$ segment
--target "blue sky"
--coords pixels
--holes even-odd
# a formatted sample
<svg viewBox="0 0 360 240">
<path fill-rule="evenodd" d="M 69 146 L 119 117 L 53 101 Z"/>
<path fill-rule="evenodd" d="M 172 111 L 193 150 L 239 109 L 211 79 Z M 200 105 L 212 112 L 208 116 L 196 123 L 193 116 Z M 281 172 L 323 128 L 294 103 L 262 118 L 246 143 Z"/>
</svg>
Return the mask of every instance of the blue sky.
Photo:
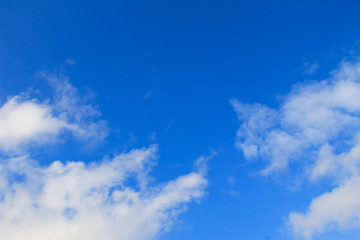
<svg viewBox="0 0 360 240">
<path fill-rule="evenodd" d="M 12 225 L 10 220 L 0 220 L 0 229 L 6 229 L 6 238 L 16 240 L 15 231 L 29 235 L 26 222 L 33 217 L 36 229 L 44 225 L 44 219 L 51 219 L 60 239 L 91 239 L 71 227 L 86 228 L 90 223 L 84 220 L 102 218 L 106 224 L 92 235 L 108 232 L 107 239 L 253 239 L 258 240 L 305 239 L 359 239 L 360 198 L 354 190 L 358 184 L 358 145 L 360 80 L 359 49 L 360 32 L 359 1 L 340 1 L 297 0 L 285 1 L 86 1 L 4 1 L 0 2 L 0 132 L 1 170 L 0 214 L 21 223 Z M 108 211 L 122 207 L 130 211 L 112 217 L 117 220 L 107 222 Z M 135 220 L 126 236 L 120 225 L 125 226 L 123 218 Z M 10 215 L 10 202 L 17 209 L 27 209 L 24 215 Z M 58 181 L 69 182 L 58 193 L 45 190 L 57 186 Z M 91 188 L 101 195 L 102 202 L 92 202 Z M 34 239 L 45 239 L 53 233 L 38 232 Z M 167 199 L 168 206 L 154 207 L 159 199 Z M 83 180 L 89 184 L 81 190 L 72 192 Z M 40 190 L 39 199 L 30 194 L 33 188 Z M 319 210 L 318 206 L 328 205 L 329 209 Z M 152 209 L 151 214 L 144 216 L 145 209 Z M 24 198 L 25 205 L 15 205 Z M 90 180 L 99 178 L 99 184 Z M 16 188 L 19 194 L 11 194 Z"/>
</svg>

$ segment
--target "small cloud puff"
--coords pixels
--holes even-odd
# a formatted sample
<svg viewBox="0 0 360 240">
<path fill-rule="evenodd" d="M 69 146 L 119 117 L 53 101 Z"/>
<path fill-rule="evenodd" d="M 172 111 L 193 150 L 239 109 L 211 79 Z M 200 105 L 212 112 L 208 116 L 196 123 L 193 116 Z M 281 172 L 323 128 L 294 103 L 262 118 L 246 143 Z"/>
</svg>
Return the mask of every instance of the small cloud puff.
<svg viewBox="0 0 360 240">
<path fill-rule="evenodd" d="M 86 140 L 99 141 L 106 137 L 108 131 L 106 122 L 101 120 L 96 120 L 100 115 L 96 108 L 89 104 L 78 95 L 77 89 L 70 84 L 65 76 L 58 74 L 42 72 L 38 75 L 46 78 L 53 88 L 55 93 L 53 97 L 42 102 L 37 99 L 21 96 L 14 96 L 7 100 L 0 108 L 0 150 L 7 153 L 17 153 L 22 152 L 33 144 L 38 146 L 55 142 L 60 133 L 68 131 L 72 133 L 78 140 Z"/>
</svg>

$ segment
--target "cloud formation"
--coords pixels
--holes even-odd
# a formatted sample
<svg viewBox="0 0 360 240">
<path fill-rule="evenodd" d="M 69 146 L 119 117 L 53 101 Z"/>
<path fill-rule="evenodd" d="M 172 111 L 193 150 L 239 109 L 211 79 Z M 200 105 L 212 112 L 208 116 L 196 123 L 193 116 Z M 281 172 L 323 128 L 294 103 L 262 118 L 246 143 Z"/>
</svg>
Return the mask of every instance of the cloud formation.
<svg viewBox="0 0 360 240">
<path fill-rule="evenodd" d="M 99 240 L 144 240 L 151 239 L 170 228 L 177 215 L 184 210 L 185 204 L 201 198 L 208 181 L 205 179 L 207 158 L 201 156 L 196 163 L 194 171 L 165 183 L 155 184 L 149 173 L 157 158 L 158 145 L 152 145 L 146 148 L 134 149 L 111 158 L 107 157 L 93 162 L 72 161 L 66 162 L 55 161 L 48 165 L 44 165 L 29 156 L 28 148 L 51 143 L 57 143 L 63 132 L 69 132 L 82 141 L 91 141 L 95 138 L 103 138 L 107 133 L 106 124 L 96 118 L 100 113 L 77 94 L 77 90 L 62 76 L 50 73 L 41 73 L 52 85 L 55 91 L 54 97 L 42 102 L 33 98 L 25 99 L 19 96 L 11 98 L 0 107 L 0 149 L 3 153 L 0 163 L 0 230 L 2 239 L 17 240 Z"/>
<path fill-rule="evenodd" d="M 297 171 L 299 165 L 302 169 L 300 174 L 305 174 L 310 182 L 315 182 L 324 179 L 332 179 L 335 186 L 333 190 L 313 199 L 306 213 L 290 213 L 289 218 L 289 224 L 297 235 L 310 239 L 314 234 L 333 229 L 346 228 L 353 226 L 360 226 L 360 197 L 359 193 L 360 183 L 360 83 L 360 62 L 349 62 L 343 61 L 336 70 L 332 71 L 330 78 L 319 82 L 312 82 L 296 86 L 289 94 L 284 97 L 280 106 L 276 109 L 259 104 L 243 104 L 236 100 L 231 101 L 242 123 L 237 133 L 236 147 L 242 151 L 246 159 L 251 160 L 261 159 L 266 162 L 266 167 L 260 171 L 263 175 L 270 175 L 284 170 Z"/>
</svg>

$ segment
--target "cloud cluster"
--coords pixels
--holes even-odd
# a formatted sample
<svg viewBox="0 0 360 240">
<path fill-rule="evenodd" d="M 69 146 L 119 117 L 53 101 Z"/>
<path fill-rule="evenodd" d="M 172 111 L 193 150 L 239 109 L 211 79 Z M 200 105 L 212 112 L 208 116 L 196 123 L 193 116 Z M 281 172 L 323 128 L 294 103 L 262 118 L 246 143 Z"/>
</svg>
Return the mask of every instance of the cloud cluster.
<svg viewBox="0 0 360 240">
<path fill-rule="evenodd" d="M 41 75 L 50 81 L 55 90 L 54 98 L 41 102 L 36 99 L 24 99 L 19 96 L 11 98 L 0 107 L 0 149 L 3 153 L 0 163 L 0 231 L 2 239 L 17 240 L 93 240 L 141 240 L 152 239 L 162 232 L 170 228 L 178 213 L 184 210 L 184 204 L 200 199 L 203 195 L 207 182 L 205 178 L 206 168 L 206 157 L 199 158 L 194 171 L 171 181 L 156 185 L 148 175 L 157 158 L 157 145 L 152 145 L 147 148 L 133 149 L 110 158 L 106 157 L 99 161 L 90 162 L 72 161 L 66 162 L 54 161 L 48 166 L 40 163 L 27 154 L 26 149 L 51 143 L 57 143 L 63 132 L 69 132 L 82 141 L 88 141 L 106 136 L 107 130 L 105 123 L 95 119 L 99 114 L 95 108 L 79 97 L 76 89 L 64 77 L 49 73 Z"/>
<path fill-rule="evenodd" d="M 159 233 L 170 226 L 173 219 L 184 204 L 202 196 L 206 181 L 203 175 L 196 171 L 159 186 L 131 186 L 129 180 L 137 177 L 144 173 L 149 162 L 154 161 L 156 157 L 157 145 L 141 149 L 135 149 L 98 163 L 71 162 L 63 163 L 57 161 L 46 167 L 41 167 L 26 157 L 13 158 L 1 165 L 0 218 L 0 230 L 2 238 L 14 240 L 45 240 L 49 239 L 60 240 L 96 240 L 101 239 L 108 240 L 123 239 L 140 240 L 151 239 Z"/>
<path fill-rule="evenodd" d="M 244 153 L 245 158 L 249 160 L 261 159 L 267 163 L 261 173 L 267 175 L 286 170 L 298 171 L 300 165 L 302 170 L 301 174 L 305 174 L 310 182 L 315 182 L 324 179 L 332 179 L 335 186 L 333 190 L 313 199 L 306 213 L 290 213 L 289 218 L 289 224 L 297 235 L 310 239 L 314 234 L 336 228 L 345 228 L 351 226 L 360 226 L 360 107 L 360 62 L 349 62 L 343 61 L 336 70 L 332 71 L 330 78 L 319 82 L 313 82 L 296 86 L 283 100 L 279 108 L 275 109 L 259 104 L 243 104 L 236 100 L 231 101 L 242 123 L 237 133 L 236 147 Z"/>
</svg>

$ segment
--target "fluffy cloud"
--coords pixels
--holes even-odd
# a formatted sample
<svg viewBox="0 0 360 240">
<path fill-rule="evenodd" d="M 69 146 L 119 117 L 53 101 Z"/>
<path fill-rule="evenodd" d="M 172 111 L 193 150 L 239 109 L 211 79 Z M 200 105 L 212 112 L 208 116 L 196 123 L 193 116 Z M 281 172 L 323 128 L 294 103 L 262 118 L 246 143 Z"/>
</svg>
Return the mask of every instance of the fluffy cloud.
<svg viewBox="0 0 360 240">
<path fill-rule="evenodd" d="M 290 213 L 289 222 L 295 233 L 309 240 L 314 234 L 335 228 L 343 228 L 360 224 L 360 200 L 358 192 L 360 185 L 359 177 L 360 167 L 360 62 L 344 62 L 331 73 L 331 77 L 325 80 L 296 86 L 283 100 L 279 108 L 275 109 L 259 104 L 243 104 L 236 100 L 231 101 L 242 123 L 237 133 L 236 147 L 242 151 L 247 160 L 263 159 L 266 163 L 266 167 L 260 173 L 267 175 L 286 170 L 297 171 L 299 163 L 310 182 L 318 181 L 324 178 L 332 179 L 336 187 L 331 191 L 314 199 L 306 213 Z"/>
<path fill-rule="evenodd" d="M 60 133 L 71 132 L 77 139 L 88 140 L 102 140 L 107 134 L 107 127 L 105 122 L 95 119 L 101 114 L 91 105 L 86 103 L 86 101 L 79 97 L 76 88 L 71 85 L 66 77 L 59 74 L 41 72 L 38 74 L 47 79 L 53 88 L 55 95 L 50 99 L 46 99 L 41 102 L 37 99 L 22 95 L 10 97 L 0 108 L 0 150 L 9 153 L 18 153 L 32 145 L 41 145 L 55 142 Z"/>
<path fill-rule="evenodd" d="M 26 157 L 14 158 L 0 165 L 1 171 L 0 231 L 2 238 L 14 240 L 45 240 L 49 239 L 60 240 L 102 239 L 107 240 L 123 239 L 140 240 L 151 239 L 162 231 L 170 227 L 172 221 L 178 212 L 182 210 L 183 204 L 200 198 L 207 183 L 200 169 L 159 186 L 146 186 L 140 180 L 156 157 L 157 145 L 147 148 L 130 150 L 130 152 L 121 154 L 111 159 L 106 159 L 98 163 L 71 162 L 63 163 L 57 161 L 46 167 L 41 167 Z M 137 179 L 137 183 L 133 186 L 128 182 L 132 179 Z"/>
<path fill-rule="evenodd" d="M 13 97 L 6 102 L 0 109 L 0 149 L 7 151 L 14 150 L 19 146 L 27 142 L 45 142 L 50 136 L 57 135 L 61 129 L 69 127 L 69 125 L 63 120 L 52 116 L 50 107 L 46 105 L 37 103 L 33 100 L 27 101 L 23 101 L 18 97 Z"/>
<path fill-rule="evenodd" d="M 360 227 L 360 177 L 353 177 L 331 191 L 313 199 L 306 214 L 298 213 L 291 213 L 289 217 L 289 223 L 292 226 L 295 233 L 301 235 L 307 239 L 310 239 L 316 233 L 321 233 L 329 229 L 337 227 L 341 229 L 348 229 L 351 227 Z"/>
<path fill-rule="evenodd" d="M 157 158 L 157 145 L 152 145 L 147 148 L 134 149 L 115 156 L 88 163 L 71 161 L 67 162 L 55 161 L 49 165 L 45 165 L 31 158 L 26 149 L 40 145 L 58 142 L 64 132 L 69 132 L 78 139 L 89 142 L 106 136 L 107 128 L 105 122 L 97 120 L 99 112 L 78 95 L 77 91 L 64 76 L 50 73 L 41 73 L 52 85 L 55 93 L 53 98 L 42 101 L 18 96 L 10 98 L 0 109 L 0 147 L 2 154 L 0 161 L 0 231 L 2 239 L 17 240 L 73 240 L 102 240 L 143 240 L 152 239 L 164 231 L 170 228 L 178 213 L 184 210 L 185 204 L 201 198 L 208 181 L 205 179 L 207 158 L 201 156 L 196 163 L 194 171 L 168 182 L 158 184 L 148 175 Z"/>
</svg>

